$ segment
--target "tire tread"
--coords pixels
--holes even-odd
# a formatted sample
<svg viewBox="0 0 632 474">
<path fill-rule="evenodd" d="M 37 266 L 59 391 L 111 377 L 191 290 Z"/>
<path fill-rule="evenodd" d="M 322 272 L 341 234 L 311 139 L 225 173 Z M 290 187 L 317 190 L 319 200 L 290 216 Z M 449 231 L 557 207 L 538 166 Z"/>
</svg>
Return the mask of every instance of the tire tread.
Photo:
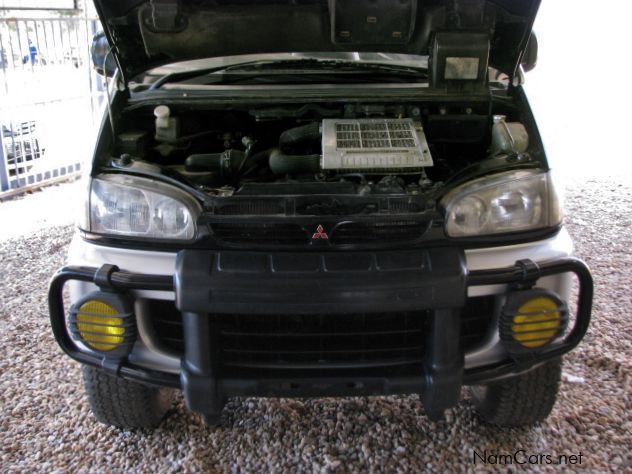
<svg viewBox="0 0 632 474">
<path fill-rule="evenodd" d="M 84 384 L 90 408 L 99 422 L 126 429 L 143 428 L 152 428 L 157 426 L 165 415 L 170 404 L 163 389 L 151 387 L 108 374 L 97 368 L 84 366 L 83 371 Z"/>
<path fill-rule="evenodd" d="M 528 372 L 506 380 L 488 385 L 485 396 L 479 397 L 473 391 L 474 404 L 479 414 L 486 422 L 494 425 L 514 427 L 532 425 L 546 419 L 552 410 L 556 401 L 561 375 L 561 358 L 547 362 Z"/>
</svg>

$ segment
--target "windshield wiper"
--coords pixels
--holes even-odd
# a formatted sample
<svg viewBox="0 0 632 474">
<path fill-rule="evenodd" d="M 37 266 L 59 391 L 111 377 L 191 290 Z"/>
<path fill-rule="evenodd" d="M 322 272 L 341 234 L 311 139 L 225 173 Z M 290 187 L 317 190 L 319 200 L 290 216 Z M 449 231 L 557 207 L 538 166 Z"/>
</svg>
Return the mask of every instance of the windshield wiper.
<svg viewBox="0 0 632 474">
<path fill-rule="evenodd" d="M 268 70 L 284 69 L 285 68 L 294 69 L 312 66 L 314 70 L 323 70 L 334 71 L 338 70 L 351 71 L 376 70 L 386 72 L 419 75 L 427 72 L 426 68 L 417 68 L 406 66 L 382 63 L 338 60 L 329 60 L 310 58 L 305 59 L 285 60 L 270 60 L 251 63 L 245 63 L 236 65 L 230 68 L 231 71 Z"/>
<path fill-rule="evenodd" d="M 256 61 L 252 61 L 231 65 L 216 66 L 216 67 L 174 72 L 163 75 L 153 82 L 149 88 L 149 90 L 154 90 L 158 89 L 167 83 L 177 82 L 222 71 L 225 71 L 237 66 L 245 66 L 251 64 L 259 63 L 261 61 L 257 60 Z"/>
<path fill-rule="evenodd" d="M 371 83 L 402 83 L 425 82 L 425 78 L 419 76 L 405 75 L 389 72 L 377 71 L 373 72 L 363 71 L 320 71 L 306 70 L 299 73 L 294 71 L 286 71 L 279 73 L 264 72 L 254 73 L 237 73 L 213 75 L 202 82 L 201 80 L 194 82 L 198 85 L 219 85 L 244 84 L 248 85 L 257 84 L 283 85 L 302 84 L 348 84 Z"/>
<path fill-rule="evenodd" d="M 244 72 L 262 70 L 294 69 L 309 67 L 320 70 L 333 71 L 366 71 L 371 70 L 377 72 L 427 78 L 427 68 L 416 68 L 405 66 L 366 62 L 353 62 L 337 60 L 324 60 L 312 58 L 307 59 L 283 60 L 258 60 L 197 70 L 173 72 L 160 77 L 150 86 L 148 90 L 155 90 L 167 83 L 179 82 L 219 72 L 240 71 Z"/>
</svg>

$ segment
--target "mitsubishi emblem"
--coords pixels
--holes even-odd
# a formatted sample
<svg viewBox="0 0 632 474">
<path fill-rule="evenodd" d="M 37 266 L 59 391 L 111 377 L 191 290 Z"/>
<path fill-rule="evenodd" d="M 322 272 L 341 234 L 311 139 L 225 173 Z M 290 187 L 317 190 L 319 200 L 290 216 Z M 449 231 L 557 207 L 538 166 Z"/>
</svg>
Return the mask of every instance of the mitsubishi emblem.
<svg viewBox="0 0 632 474">
<path fill-rule="evenodd" d="M 319 224 L 316 229 L 316 232 L 312 235 L 312 240 L 322 239 L 324 240 L 328 240 L 328 235 L 324 230 L 323 226 Z"/>
</svg>

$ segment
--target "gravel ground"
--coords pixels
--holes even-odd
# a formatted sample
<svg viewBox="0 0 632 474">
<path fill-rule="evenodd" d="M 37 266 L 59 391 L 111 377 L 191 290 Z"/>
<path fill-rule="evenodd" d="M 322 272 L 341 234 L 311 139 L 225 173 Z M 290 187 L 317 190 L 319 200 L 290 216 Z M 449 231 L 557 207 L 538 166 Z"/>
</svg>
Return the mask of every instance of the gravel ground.
<svg viewBox="0 0 632 474">
<path fill-rule="evenodd" d="M 442 422 L 430 423 L 417 396 L 303 400 L 275 399 L 234 399 L 226 407 L 223 427 L 214 431 L 207 429 L 196 415 L 186 413 L 181 400 L 156 432 L 127 432 L 101 425 L 92 418 L 83 395 L 79 365 L 61 354 L 49 331 L 45 297 L 47 281 L 54 270 L 62 264 L 72 231 L 69 226 L 49 228 L 34 234 L 0 243 L 0 268 L 4 282 L 0 290 L 0 343 L 4 353 L 0 361 L 0 468 L 3 472 L 26 471 L 152 471 L 176 472 L 213 471 L 311 471 L 316 472 L 417 471 L 421 470 L 464 471 L 483 467 L 472 464 L 474 451 L 507 454 L 523 448 L 528 454 L 582 454 L 582 467 L 595 471 L 632 470 L 632 412 L 630 316 L 632 276 L 627 265 L 632 265 L 632 181 L 621 178 L 576 180 L 567 192 L 567 223 L 575 239 L 578 254 L 592 266 L 597 284 L 593 323 L 584 342 L 565 359 L 565 375 L 557 405 L 546 423 L 530 429 L 501 429 L 485 427 L 477 418 L 466 398 Z M 533 465 L 534 470 L 548 470 L 551 466 Z"/>
</svg>

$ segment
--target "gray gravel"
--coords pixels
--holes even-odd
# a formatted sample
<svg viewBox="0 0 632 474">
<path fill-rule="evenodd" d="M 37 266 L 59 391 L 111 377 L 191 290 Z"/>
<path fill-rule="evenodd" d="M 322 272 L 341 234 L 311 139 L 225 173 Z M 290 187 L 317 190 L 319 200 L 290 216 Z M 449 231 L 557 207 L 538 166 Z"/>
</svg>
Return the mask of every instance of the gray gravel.
<svg viewBox="0 0 632 474">
<path fill-rule="evenodd" d="M 337 472 L 447 470 L 464 471 L 482 467 L 472 464 L 474 451 L 507 454 L 523 448 L 528 454 L 582 454 L 582 467 L 598 471 L 632 469 L 631 317 L 632 255 L 632 182 L 622 178 L 577 180 L 567 191 L 568 226 L 574 236 L 578 254 L 592 266 L 597 282 L 594 322 L 583 344 L 565 359 L 565 377 L 557 405 L 546 423 L 531 429 L 500 429 L 486 427 L 477 419 L 466 398 L 439 423 L 428 422 L 417 396 L 306 400 L 242 399 L 231 400 L 225 411 L 224 427 L 214 431 L 207 429 L 195 415 L 186 413 L 181 400 L 156 432 L 126 432 L 98 424 L 89 413 L 81 385 L 79 365 L 61 354 L 50 333 L 46 308 L 46 284 L 53 271 L 62 264 L 72 231 L 70 227 L 55 227 L 21 238 L 1 242 L 0 339 L 3 355 L 0 359 L 0 471 L 37 471 L 161 471 L 165 472 L 226 471 L 288 471 Z M 548 470 L 552 466 L 534 465 L 534 470 Z M 486 465 L 491 470 L 499 466 Z"/>
</svg>

